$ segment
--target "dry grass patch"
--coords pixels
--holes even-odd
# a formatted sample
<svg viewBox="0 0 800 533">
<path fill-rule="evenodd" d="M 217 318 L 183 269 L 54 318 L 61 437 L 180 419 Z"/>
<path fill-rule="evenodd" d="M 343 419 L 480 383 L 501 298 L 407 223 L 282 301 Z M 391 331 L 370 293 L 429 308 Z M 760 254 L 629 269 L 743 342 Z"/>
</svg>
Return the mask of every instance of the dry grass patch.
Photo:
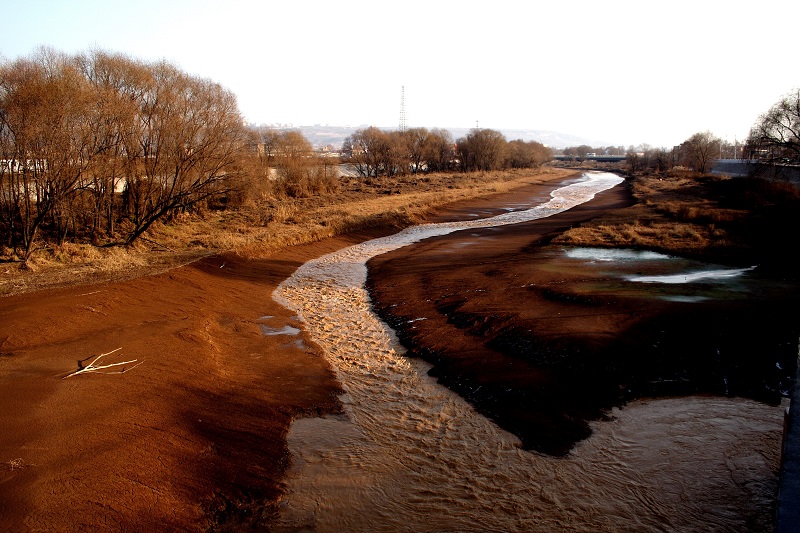
<svg viewBox="0 0 800 533">
<path fill-rule="evenodd" d="M 148 234 L 152 240 L 172 249 L 190 249 L 198 251 L 233 251 L 250 257 L 272 253 L 285 247 L 312 242 L 344 233 L 380 226 L 401 228 L 418 222 L 435 210 L 453 202 L 508 192 L 531 183 L 566 176 L 571 172 L 554 169 L 541 169 L 524 171 L 484 172 L 472 174 L 445 173 L 420 176 L 365 178 L 345 178 L 337 194 L 310 198 L 272 199 L 237 210 L 206 214 L 174 225 L 156 225 Z"/>
<path fill-rule="evenodd" d="M 555 243 L 578 246 L 603 246 L 607 247 L 618 246 L 667 250 L 676 253 L 698 252 L 707 248 L 717 239 L 708 228 L 690 224 L 662 223 L 649 225 L 645 225 L 635 222 L 618 225 L 609 225 L 585 226 L 571 229 L 554 240 Z"/>
<path fill-rule="evenodd" d="M 731 236 L 730 227 L 747 217 L 749 211 L 721 206 L 715 188 L 724 178 L 705 177 L 692 173 L 678 171 L 664 176 L 637 177 L 631 181 L 631 190 L 637 202 L 634 206 L 613 212 L 566 232 L 554 240 L 554 243 L 584 246 L 622 246 L 652 249 L 669 253 L 690 254 L 701 254 L 713 249 L 717 251 L 725 249 L 732 250 L 740 247 Z"/>
<path fill-rule="evenodd" d="M 36 253 L 28 263 L 30 268 L 24 271 L 8 250 L 0 252 L 0 284 L 0 295 L 9 294 L 95 280 L 120 279 L 164 270 L 213 253 L 233 251 L 250 258 L 272 254 L 286 247 L 313 242 L 344 233 L 376 227 L 402 228 L 419 222 L 428 214 L 453 202 L 508 192 L 525 185 L 568 176 L 575 171 L 546 168 L 467 174 L 449 173 L 372 178 L 343 178 L 336 193 L 300 198 L 264 196 L 236 209 L 182 214 L 167 222 L 156 222 L 134 246 L 98 247 L 91 244 L 69 244 Z"/>
</svg>

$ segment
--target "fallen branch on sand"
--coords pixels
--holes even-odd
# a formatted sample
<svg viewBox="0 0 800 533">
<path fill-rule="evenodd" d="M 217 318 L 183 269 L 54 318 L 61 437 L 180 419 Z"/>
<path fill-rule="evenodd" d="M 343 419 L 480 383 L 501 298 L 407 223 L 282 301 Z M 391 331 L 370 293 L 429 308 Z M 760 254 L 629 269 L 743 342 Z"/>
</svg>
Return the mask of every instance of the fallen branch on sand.
<svg viewBox="0 0 800 533">
<path fill-rule="evenodd" d="M 143 363 L 143 361 L 138 363 L 132 367 L 127 369 L 123 368 L 117 371 L 111 371 L 101 372 L 101 370 L 113 367 L 116 367 L 127 364 L 136 363 L 137 359 L 104 365 L 96 366 L 95 365 L 101 358 L 121 350 L 121 347 L 109 352 L 101 354 L 85 367 L 81 368 L 61 379 L 65 379 L 79 374 L 86 373 L 116 374 L 120 374 L 133 369 Z"/>
</svg>

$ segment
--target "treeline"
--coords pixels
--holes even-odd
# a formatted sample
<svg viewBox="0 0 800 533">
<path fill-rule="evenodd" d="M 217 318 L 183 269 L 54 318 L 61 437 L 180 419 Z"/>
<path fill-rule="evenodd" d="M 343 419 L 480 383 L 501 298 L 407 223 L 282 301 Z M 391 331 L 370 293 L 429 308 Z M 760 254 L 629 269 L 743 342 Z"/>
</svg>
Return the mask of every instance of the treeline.
<svg viewBox="0 0 800 533">
<path fill-rule="evenodd" d="M 246 170 L 240 184 L 239 196 L 262 197 L 290 197 L 297 198 L 308 197 L 319 194 L 328 194 L 336 192 L 339 187 L 339 159 L 326 156 L 315 151 L 312 145 L 301 132 L 294 130 L 278 130 L 264 127 L 248 130 L 248 149 L 243 159 L 249 163 L 245 165 Z"/>
<path fill-rule="evenodd" d="M 751 128 L 747 138 L 741 143 L 724 140 L 708 131 L 695 133 L 679 145 L 671 148 L 658 148 L 645 144 L 630 147 L 626 150 L 622 147 L 605 147 L 595 148 L 585 145 L 563 149 L 560 154 L 579 160 L 589 155 L 624 155 L 628 167 L 632 172 L 647 171 L 661 172 L 680 167 L 703 173 L 708 172 L 717 159 L 744 159 L 758 161 L 765 164 L 800 165 L 800 88 L 795 88 L 785 95 L 768 110 L 760 116 Z"/>
<path fill-rule="evenodd" d="M 35 56 L 0 65 L 0 243 L 14 250 L 25 261 L 41 234 L 57 242 L 87 233 L 97 242 L 108 236 L 126 244 L 132 242 L 156 221 L 230 190 L 239 172 L 247 137 L 234 95 L 215 83 L 185 74 L 167 62 L 148 63 L 98 51 L 71 57 L 51 50 L 41 50 Z"/>
<path fill-rule="evenodd" d="M 760 116 L 755 125 L 751 128 L 744 150 L 745 157 L 751 159 L 758 159 L 764 162 L 784 164 L 788 163 L 796 165 L 800 163 L 800 88 L 795 88 L 785 95 L 768 110 Z"/>
<path fill-rule="evenodd" d="M 570 157 L 574 159 L 580 159 L 590 154 L 613 156 L 620 156 L 626 154 L 626 148 L 623 146 L 605 146 L 593 147 L 585 144 L 583 145 L 569 147 L 556 151 L 556 155 L 562 155 Z M 630 148 L 632 151 L 633 147 Z"/>
<path fill-rule="evenodd" d="M 709 172 L 714 162 L 719 159 L 735 159 L 741 157 L 743 145 L 736 143 L 730 143 L 714 135 L 709 131 L 695 133 L 679 145 L 671 148 L 655 148 L 645 145 L 641 146 L 639 150 L 629 150 L 626 155 L 626 160 L 631 171 L 644 171 L 649 170 L 661 172 L 677 167 L 685 168 L 701 173 Z"/>
<path fill-rule="evenodd" d="M 319 155 L 300 132 L 246 128 L 233 94 L 214 82 L 186 74 L 169 62 L 147 62 L 100 50 L 71 56 L 44 48 L 32 56 L 0 64 L 0 255 L 27 260 L 39 244 L 78 240 L 102 245 L 131 244 L 156 222 L 196 209 L 235 207 L 247 202 L 335 193 L 339 187 L 339 159 Z M 352 165 L 364 178 L 434 172 L 466 172 L 538 167 L 552 158 L 552 151 L 537 141 L 508 140 L 497 130 L 476 128 L 455 141 L 448 130 L 419 128 L 391 132 L 372 127 L 357 130 L 342 144 L 343 161 Z M 623 150 L 630 170 L 666 170 L 680 165 L 705 173 L 717 157 L 741 157 L 741 149 L 706 132 L 693 135 L 679 146 L 668 149 L 643 145 Z M 793 92 L 763 115 L 750 134 L 745 153 L 779 161 L 798 161 L 798 91 Z M 622 147 L 579 147 L 566 148 L 563 153 L 579 157 L 623 152 Z"/>
<path fill-rule="evenodd" d="M 405 130 L 385 131 L 374 126 L 358 130 L 345 140 L 342 149 L 344 160 L 354 166 L 362 176 L 391 176 L 399 174 L 453 171 L 471 172 L 497 170 L 511 168 L 535 168 L 549 161 L 552 156 L 551 150 L 542 144 L 534 141 L 513 140 L 509 142 L 501 132 L 490 129 L 473 129 L 465 136 L 453 141 L 451 132 L 441 129 L 412 128 Z"/>
<path fill-rule="evenodd" d="M 628 169 L 633 172 L 646 171 L 654 171 L 661 172 L 677 167 L 681 167 L 704 173 L 709 171 L 714 161 L 718 159 L 732 159 L 741 158 L 745 145 L 736 143 L 730 143 L 707 131 L 694 134 L 679 145 L 671 148 L 655 147 L 645 144 L 630 146 L 626 149 L 622 146 L 594 147 L 583 145 L 563 149 L 559 155 L 569 156 L 572 160 L 581 161 L 588 156 L 624 156 Z"/>
<path fill-rule="evenodd" d="M 101 245 L 131 244 L 158 220 L 169 219 L 192 209 L 236 207 L 246 202 L 335 193 L 339 187 L 339 159 L 319 155 L 300 132 L 245 127 L 234 95 L 216 83 L 187 74 L 168 62 L 148 62 L 98 50 L 70 56 L 51 49 L 42 49 L 31 56 L 0 64 L 0 255 L 20 258 L 24 263 L 39 246 L 76 240 Z M 446 171 L 469 171 L 538 166 L 550 159 L 550 150 L 537 142 L 507 141 L 499 131 L 478 128 L 454 142 L 448 130 L 415 128 L 400 132 L 368 128 L 357 131 L 344 142 L 345 159 L 365 177 Z"/>
</svg>

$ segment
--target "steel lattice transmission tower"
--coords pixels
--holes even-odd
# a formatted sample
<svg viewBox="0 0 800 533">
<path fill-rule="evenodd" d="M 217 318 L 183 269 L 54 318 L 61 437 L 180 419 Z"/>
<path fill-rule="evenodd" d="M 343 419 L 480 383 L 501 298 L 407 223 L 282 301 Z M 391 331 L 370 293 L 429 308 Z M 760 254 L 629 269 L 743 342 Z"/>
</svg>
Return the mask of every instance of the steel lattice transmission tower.
<svg viewBox="0 0 800 533">
<path fill-rule="evenodd" d="M 401 96 L 400 113 L 400 117 L 399 128 L 400 132 L 405 132 L 407 129 L 405 108 L 404 87 L 405 86 L 401 86 Z"/>
</svg>

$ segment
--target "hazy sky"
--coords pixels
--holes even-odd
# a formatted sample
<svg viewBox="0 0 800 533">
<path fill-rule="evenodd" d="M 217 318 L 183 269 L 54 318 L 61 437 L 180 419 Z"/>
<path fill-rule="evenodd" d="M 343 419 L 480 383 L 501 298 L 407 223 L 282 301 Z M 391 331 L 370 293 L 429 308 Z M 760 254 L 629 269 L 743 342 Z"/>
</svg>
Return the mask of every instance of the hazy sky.
<svg viewBox="0 0 800 533">
<path fill-rule="evenodd" d="M 744 137 L 757 118 L 783 95 L 800 84 L 796 39 L 800 5 L 796 0 L 724 1 L 591 1 L 548 2 L 493 0 L 477 2 L 427 0 L 347 1 L 286 0 L 276 1 L 136 0 L 0 0 L 0 56 L 6 61 L 29 55 L 42 44 L 70 54 L 98 48 L 148 60 L 168 59 L 189 73 L 217 81 L 237 95 L 241 112 L 250 123 L 270 123 L 399 126 L 401 87 L 405 86 L 405 107 L 408 126 L 510 128 L 554 130 L 613 145 L 646 144 L 671 147 L 699 131 L 709 130 L 731 142 Z"/>
</svg>

